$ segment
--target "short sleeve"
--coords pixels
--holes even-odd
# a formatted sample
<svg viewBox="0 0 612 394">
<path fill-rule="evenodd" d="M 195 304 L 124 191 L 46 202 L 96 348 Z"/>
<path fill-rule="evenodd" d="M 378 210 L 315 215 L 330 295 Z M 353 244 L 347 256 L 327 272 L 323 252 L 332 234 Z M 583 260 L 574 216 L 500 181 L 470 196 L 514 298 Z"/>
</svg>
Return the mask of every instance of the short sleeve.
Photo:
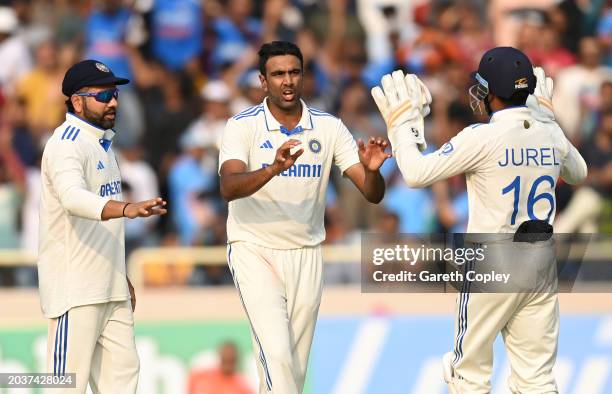
<svg viewBox="0 0 612 394">
<path fill-rule="evenodd" d="M 249 150 L 250 146 L 248 139 L 248 130 L 244 122 L 240 122 L 233 119 L 229 119 L 225 127 L 222 138 L 219 156 L 219 172 L 224 162 L 230 160 L 239 160 L 248 165 Z"/>
<path fill-rule="evenodd" d="M 336 142 L 334 146 L 334 155 L 333 159 L 336 166 L 338 166 L 342 173 L 355 164 L 360 162 L 356 143 L 352 135 L 343 123 L 338 119 L 338 125 Z"/>
</svg>

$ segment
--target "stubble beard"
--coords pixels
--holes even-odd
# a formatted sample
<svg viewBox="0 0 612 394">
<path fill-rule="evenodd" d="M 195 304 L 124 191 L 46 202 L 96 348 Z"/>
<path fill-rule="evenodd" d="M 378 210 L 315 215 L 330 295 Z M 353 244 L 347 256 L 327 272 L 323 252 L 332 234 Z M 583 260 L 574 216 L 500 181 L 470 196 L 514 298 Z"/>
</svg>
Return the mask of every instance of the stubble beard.
<svg viewBox="0 0 612 394">
<path fill-rule="evenodd" d="M 111 113 L 115 113 L 115 117 L 116 115 L 115 110 L 108 110 L 100 114 L 90 111 L 86 103 L 84 101 L 83 109 L 83 113 L 85 120 L 94 125 L 100 128 L 105 130 L 113 128 L 115 123 L 115 119 L 106 119 L 105 116 Z"/>
</svg>

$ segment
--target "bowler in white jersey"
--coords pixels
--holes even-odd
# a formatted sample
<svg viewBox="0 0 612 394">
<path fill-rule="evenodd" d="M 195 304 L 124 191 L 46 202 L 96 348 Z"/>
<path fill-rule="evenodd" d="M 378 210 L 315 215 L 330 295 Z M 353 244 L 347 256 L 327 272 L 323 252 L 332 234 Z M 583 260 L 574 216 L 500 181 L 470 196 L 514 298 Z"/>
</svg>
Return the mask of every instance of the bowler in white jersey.
<svg viewBox="0 0 612 394">
<path fill-rule="evenodd" d="M 551 103 L 553 81 L 539 68 L 533 69 L 529 60 L 522 52 L 510 47 L 499 47 L 486 52 L 473 76 L 477 83 L 470 89 L 473 110 L 485 108 L 490 117 L 489 123 L 469 126 L 436 151 L 428 155 L 420 154 L 425 141 L 423 137 L 423 118 L 431 101 L 427 88 L 413 75 L 405 76 L 400 70 L 382 78 L 382 87 L 373 88 L 372 94 L 387 123 L 393 152 L 405 180 L 410 187 L 425 187 L 437 181 L 462 173 L 466 174 L 469 210 L 468 233 L 510 234 L 510 243 L 523 227 L 535 226 L 551 233 L 555 212 L 555 186 L 559 177 L 569 184 L 581 183 L 587 175 L 586 163 L 555 121 Z M 470 293 L 468 288 L 460 293 L 457 300 L 454 351 L 444 356 L 444 376 L 452 394 L 490 394 L 494 340 L 501 331 L 511 364 L 509 386 L 512 393 L 558 393 L 552 370 L 555 362 L 559 329 L 558 295 L 554 291 L 515 293 Z M 537 243 L 524 242 L 517 250 L 541 248 Z M 549 263 L 554 265 L 554 255 L 547 255 Z"/>
<path fill-rule="evenodd" d="M 85 393 L 89 382 L 93 393 L 135 393 L 138 381 L 139 361 L 134 341 L 133 314 L 135 299 L 133 288 L 126 275 L 123 217 L 134 218 L 166 213 L 165 202 L 160 198 L 134 203 L 122 202 L 121 177 L 111 145 L 115 133 L 112 129 L 118 104 L 118 85 L 128 84 L 128 79 L 116 77 L 103 63 L 93 60 L 85 60 L 74 65 L 66 72 L 61 91 L 68 97 L 66 121 L 55 130 L 45 147 L 41 163 L 42 187 L 40 214 L 40 239 L 38 263 L 40 301 L 44 316 L 49 319 L 47 351 L 47 371 L 59 377 L 75 372 L 75 388 L 54 388 L 53 393 Z"/>
<path fill-rule="evenodd" d="M 292 43 L 275 41 L 263 45 L 259 52 L 260 81 L 267 97 L 261 104 L 248 109 L 228 120 L 223 137 L 219 160 L 222 196 L 230 202 L 227 224 L 228 246 L 228 263 L 251 327 L 260 378 L 260 393 L 296 394 L 302 392 L 322 289 L 322 265 L 320 243 L 326 238 L 323 221 L 326 202 L 325 197 L 332 164 L 336 165 L 355 185 L 368 201 L 378 204 L 384 196 L 385 183 L 378 169 L 391 154 L 385 153 L 386 140 L 372 138 L 366 143 L 360 141 L 356 144 L 350 133 L 340 119 L 309 106 L 300 98 L 303 81 L 303 59 L 299 48 Z"/>
</svg>

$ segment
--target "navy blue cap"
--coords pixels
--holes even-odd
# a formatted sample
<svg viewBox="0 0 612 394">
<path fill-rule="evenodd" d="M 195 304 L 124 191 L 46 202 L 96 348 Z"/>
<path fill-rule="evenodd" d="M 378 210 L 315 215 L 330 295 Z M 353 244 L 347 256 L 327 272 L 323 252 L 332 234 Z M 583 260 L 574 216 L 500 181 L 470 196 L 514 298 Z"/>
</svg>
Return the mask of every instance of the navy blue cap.
<svg viewBox="0 0 612 394">
<path fill-rule="evenodd" d="M 125 78 L 116 77 L 110 69 L 102 62 L 95 60 L 84 60 L 73 65 L 66 72 L 62 84 L 62 93 L 69 97 L 83 87 L 105 85 L 122 85 L 127 84 L 131 81 Z"/>
<path fill-rule="evenodd" d="M 472 73 L 472 77 L 481 84 L 488 87 L 489 92 L 501 98 L 510 98 L 515 92 L 522 91 L 526 91 L 530 94 L 533 93 L 536 85 L 536 78 L 533 72 L 533 67 L 529 59 L 524 53 L 517 49 L 512 47 L 496 47 L 486 52 L 482 57 L 477 71 Z"/>
</svg>

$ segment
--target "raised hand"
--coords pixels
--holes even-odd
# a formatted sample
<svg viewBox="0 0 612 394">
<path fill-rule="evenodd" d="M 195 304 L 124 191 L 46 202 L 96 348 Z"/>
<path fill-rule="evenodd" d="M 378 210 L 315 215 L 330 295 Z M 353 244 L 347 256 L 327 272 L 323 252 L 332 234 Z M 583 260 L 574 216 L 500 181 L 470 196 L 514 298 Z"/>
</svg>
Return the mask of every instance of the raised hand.
<svg viewBox="0 0 612 394">
<path fill-rule="evenodd" d="M 386 153 L 385 150 L 390 143 L 385 139 L 371 137 L 366 145 L 362 139 L 357 140 L 359 159 L 365 169 L 371 171 L 376 171 L 381 167 L 385 160 L 393 156 L 389 153 Z"/>
<path fill-rule="evenodd" d="M 540 67 L 534 67 L 533 71 L 537 81 L 535 89 L 533 94 L 529 95 L 526 104 L 531 109 L 532 115 L 534 118 L 543 122 L 550 122 L 555 120 L 554 110 L 552 105 L 553 85 L 553 81 L 550 77 L 546 77 L 544 70 Z"/>
<path fill-rule="evenodd" d="M 418 145 L 420 150 L 426 149 L 426 144 L 424 136 L 424 117 L 430 113 L 431 95 L 425 85 L 413 74 L 404 75 L 401 70 L 397 70 L 390 74 L 384 75 L 381 80 L 382 88 L 378 86 L 372 88 L 371 93 L 387 125 L 389 138 L 395 147 L 398 133 L 406 133 Z"/>
<path fill-rule="evenodd" d="M 302 143 L 298 140 L 294 139 L 290 139 L 284 143 L 277 149 L 274 162 L 271 166 L 274 173 L 276 175 L 291 167 L 299 157 L 303 154 L 304 150 L 302 149 L 297 150 L 295 153 L 291 154 L 291 150 Z"/>
</svg>

